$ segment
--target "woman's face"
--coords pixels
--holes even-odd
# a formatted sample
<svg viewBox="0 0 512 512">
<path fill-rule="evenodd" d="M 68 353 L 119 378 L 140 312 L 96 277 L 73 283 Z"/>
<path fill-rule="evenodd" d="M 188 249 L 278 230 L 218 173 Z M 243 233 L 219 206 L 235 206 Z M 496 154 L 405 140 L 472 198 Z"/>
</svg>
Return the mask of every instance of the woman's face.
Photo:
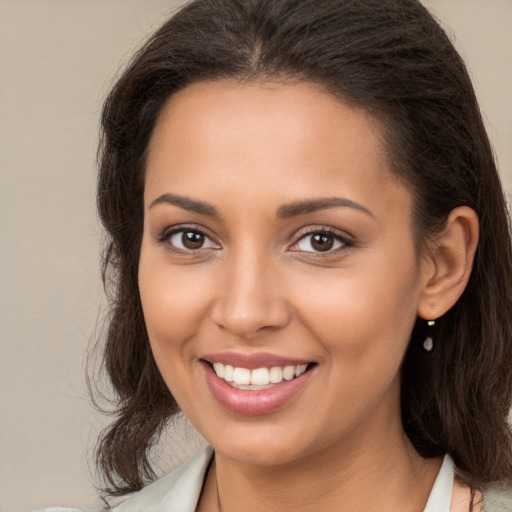
<svg viewBox="0 0 512 512">
<path fill-rule="evenodd" d="M 220 454 L 253 464 L 277 464 L 335 449 L 347 451 L 366 443 L 387 442 L 387 435 L 401 431 L 399 406 L 400 364 L 414 324 L 425 278 L 413 239 L 410 192 L 389 171 L 377 123 L 367 113 L 351 108 L 313 84 L 236 84 L 212 81 L 195 84 L 174 95 L 161 113 L 150 143 L 145 186 L 145 219 L 139 271 L 141 299 L 152 349 L 163 378 L 187 417 Z"/>
</svg>

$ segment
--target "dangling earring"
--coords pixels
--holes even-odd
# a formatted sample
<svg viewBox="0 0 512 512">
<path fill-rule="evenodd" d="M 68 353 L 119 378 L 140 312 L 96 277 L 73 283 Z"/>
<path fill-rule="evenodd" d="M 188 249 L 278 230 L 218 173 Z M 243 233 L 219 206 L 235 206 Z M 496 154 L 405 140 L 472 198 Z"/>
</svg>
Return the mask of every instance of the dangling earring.
<svg viewBox="0 0 512 512">
<path fill-rule="evenodd" d="M 425 351 L 430 352 L 433 348 L 433 340 L 431 336 L 429 336 L 424 340 L 423 345 L 423 347 Z M 435 320 L 431 320 L 427 322 L 427 325 L 432 328 L 435 324 Z"/>
</svg>

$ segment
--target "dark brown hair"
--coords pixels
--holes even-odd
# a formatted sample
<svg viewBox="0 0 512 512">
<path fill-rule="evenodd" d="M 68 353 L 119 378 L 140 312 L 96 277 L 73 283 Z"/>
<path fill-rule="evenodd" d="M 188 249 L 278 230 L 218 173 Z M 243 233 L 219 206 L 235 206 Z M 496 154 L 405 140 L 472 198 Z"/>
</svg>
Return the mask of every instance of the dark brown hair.
<svg viewBox="0 0 512 512">
<path fill-rule="evenodd" d="M 509 224 L 504 197 L 471 82 L 464 64 L 440 26 L 417 0 L 194 0 L 163 25 L 137 53 L 109 95 L 103 109 L 98 194 L 99 213 L 108 236 L 103 261 L 103 278 L 111 300 L 104 347 L 104 365 L 113 387 L 116 419 L 100 438 L 96 457 L 111 495 L 138 490 L 155 476 L 148 457 L 166 423 L 179 411 L 177 405 L 158 372 L 150 350 L 139 297 L 137 277 L 143 220 L 144 168 L 148 144 L 159 112 L 171 94 L 191 83 L 207 79 L 254 80 L 295 79 L 317 83 L 342 100 L 372 113 L 383 122 L 392 171 L 407 183 L 414 196 L 415 226 L 419 244 L 440 232 L 451 209 L 463 204 L 475 209 L 480 219 L 481 237 L 470 281 L 461 299 L 434 327 L 435 349 L 429 353 L 423 350 L 424 322 L 418 319 L 403 363 L 402 410 L 404 428 L 419 453 L 427 458 L 449 453 L 470 484 L 478 487 L 509 478 L 512 470 L 511 433 L 507 420 L 512 394 L 512 258 Z"/>
</svg>

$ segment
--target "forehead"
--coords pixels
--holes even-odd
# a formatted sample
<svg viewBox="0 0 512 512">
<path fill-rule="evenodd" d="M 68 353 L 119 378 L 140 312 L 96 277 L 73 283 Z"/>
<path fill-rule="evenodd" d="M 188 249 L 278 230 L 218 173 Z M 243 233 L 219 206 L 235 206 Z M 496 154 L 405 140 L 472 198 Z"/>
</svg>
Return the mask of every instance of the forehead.
<svg viewBox="0 0 512 512">
<path fill-rule="evenodd" d="M 389 168 L 381 127 L 376 119 L 366 112 L 348 105 L 316 85 L 307 83 L 237 83 L 221 81 L 208 81 L 194 84 L 173 95 L 162 110 L 150 142 L 146 172 L 146 201 L 163 191 L 189 195 L 193 192 L 202 196 L 250 193 L 254 195 L 260 192 L 267 200 L 286 201 L 308 196 L 350 195 L 353 200 L 374 203 L 383 192 L 399 185 Z"/>
</svg>

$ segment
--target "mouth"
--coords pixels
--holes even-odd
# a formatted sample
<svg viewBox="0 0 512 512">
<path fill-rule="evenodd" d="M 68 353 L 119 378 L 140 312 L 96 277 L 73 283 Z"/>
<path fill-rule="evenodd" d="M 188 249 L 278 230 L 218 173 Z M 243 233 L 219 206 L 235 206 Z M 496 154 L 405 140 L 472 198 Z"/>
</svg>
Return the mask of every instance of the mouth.
<svg viewBox="0 0 512 512">
<path fill-rule="evenodd" d="M 263 367 L 253 369 L 216 362 L 212 363 L 208 362 L 217 376 L 235 389 L 254 391 L 272 388 L 276 385 L 284 381 L 290 381 L 299 377 L 312 367 L 313 363 L 295 365 Z"/>
<path fill-rule="evenodd" d="M 231 412 L 239 415 L 252 416 L 266 414 L 276 411 L 286 406 L 296 398 L 307 385 L 318 363 L 264 356 L 245 358 L 241 356 L 222 354 L 214 357 L 210 356 L 201 359 L 206 378 L 207 384 L 213 396 L 221 406 Z"/>
</svg>

